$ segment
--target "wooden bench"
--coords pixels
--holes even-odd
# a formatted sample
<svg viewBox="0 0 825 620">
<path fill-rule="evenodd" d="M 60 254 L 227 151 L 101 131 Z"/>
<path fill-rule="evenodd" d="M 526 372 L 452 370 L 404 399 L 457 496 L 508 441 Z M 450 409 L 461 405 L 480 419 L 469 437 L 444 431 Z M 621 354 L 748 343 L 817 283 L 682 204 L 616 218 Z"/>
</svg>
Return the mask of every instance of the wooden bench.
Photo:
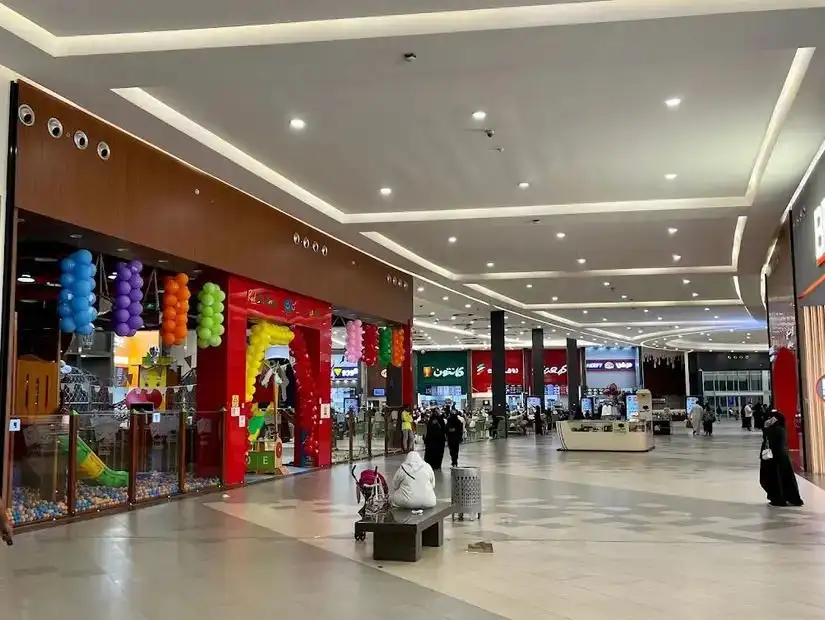
<svg viewBox="0 0 825 620">
<path fill-rule="evenodd" d="M 355 540 L 364 540 L 368 531 L 374 533 L 373 559 L 379 561 L 396 561 L 415 562 L 421 559 L 422 547 L 440 547 L 443 543 L 443 520 L 452 514 L 452 504 L 442 502 L 430 509 L 426 509 L 420 514 L 414 514 L 410 510 L 394 508 L 384 515 L 374 518 L 364 518 L 355 522 Z"/>
</svg>

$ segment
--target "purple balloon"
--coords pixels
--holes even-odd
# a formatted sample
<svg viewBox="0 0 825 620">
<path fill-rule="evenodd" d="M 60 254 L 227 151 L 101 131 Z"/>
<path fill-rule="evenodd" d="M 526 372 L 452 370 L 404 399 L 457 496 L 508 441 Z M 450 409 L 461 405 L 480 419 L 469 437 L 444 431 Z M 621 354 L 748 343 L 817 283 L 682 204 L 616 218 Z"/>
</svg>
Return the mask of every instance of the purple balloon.
<svg viewBox="0 0 825 620">
<path fill-rule="evenodd" d="M 116 324 L 127 323 L 131 315 L 130 314 L 129 310 L 123 308 L 114 310 L 113 315 L 113 319 Z"/>
<path fill-rule="evenodd" d="M 130 299 L 134 302 L 139 302 L 143 298 L 143 294 L 141 290 L 137 288 L 132 288 L 128 294 Z"/>
<path fill-rule="evenodd" d="M 117 295 L 130 295 L 132 288 L 128 281 L 121 280 L 117 280 L 115 284 L 115 291 Z"/>
<path fill-rule="evenodd" d="M 137 330 L 143 327 L 143 321 L 142 317 L 138 316 L 131 316 L 128 322 L 128 326 L 132 329 Z"/>
<path fill-rule="evenodd" d="M 115 300 L 115 307 L 118 308 L 127 309 L 132 302 L 128 294 L 123 295 L 118 295 Z"/>
<path fill-rule="evenodd" d="M 135 273 L 131 277 L 129 281 L 132 288 L 140 288 L 143 286 L 144 282 L 139 274 Z"/>
<path fill-rule="evenodd" d="M 115 334 L 121 337 L 125 337 L 129 335 L 130 330 L 128 324 L 124 323 L 116 323 L 114 327 Z"/>
<path fill-rule="evenodd" d="M 141 261 L 135 259 L 129 262 L 129 266 L 130 270 L 134 273 L 139 273 L 143 270 L 143 265 Z"/>
<path fill-rule="evenodd" d="M 129 329 L 127 336 L 131 337 L 135 335 L 137 331 L 136 329 Z"/>
<path fill-rule="evenodd" d="M 116 271 L 117 277 L 119 280 L 126 281 L 130 280 L 131 276 L 133 275 L 130 269 L 125 264 L 122 263 L 118 265 Z"/>
<path fill-rule="evenodd" d="M 142 314 L 143 310 L 143 305 L 138 302 L 134 302 L 130 304 L 128 310 L 129 314 L 133 316 L 138 316 Z"/>
</svg>

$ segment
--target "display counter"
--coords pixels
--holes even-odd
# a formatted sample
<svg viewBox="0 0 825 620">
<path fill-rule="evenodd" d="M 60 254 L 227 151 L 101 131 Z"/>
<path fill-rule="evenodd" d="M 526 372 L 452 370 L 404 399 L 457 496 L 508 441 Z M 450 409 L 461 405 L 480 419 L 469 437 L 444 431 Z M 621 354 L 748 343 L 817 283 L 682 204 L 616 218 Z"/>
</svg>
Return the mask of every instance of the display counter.
<svg viewBox="0 0 825 620">
<path fill-rule="evenodd" d="M 557 422 L 557 427 L 562 451 L 604 451 L 627 452 L 646 452 L 654 449 L 653 426 L 650 420 L 629 421 L 625 420 L 566 420 Z"/>
</svg>

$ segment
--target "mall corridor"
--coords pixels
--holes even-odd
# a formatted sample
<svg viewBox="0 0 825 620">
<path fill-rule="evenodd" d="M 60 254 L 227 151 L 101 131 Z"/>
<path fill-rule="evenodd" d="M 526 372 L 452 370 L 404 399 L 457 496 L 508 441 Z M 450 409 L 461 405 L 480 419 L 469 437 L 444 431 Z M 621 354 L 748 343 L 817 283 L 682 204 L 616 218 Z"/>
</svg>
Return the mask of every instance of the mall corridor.
<svg viewBox="0 0 825 620">
<path fill-rule="evenodd" d="M 4 619 L 121 620 L 157 620 L 179 617 L 207 620 L 260 616 L 273 607 L 288 617 L 412 620 L 417 618 L 550 620 L 723 618 L 755 620 L 780 617 L 801 620 L 825 615 L 825 492 L 800 480 L 807 506 L 801 510 L 767 508 L 757 481 L 756 455 L 760 438 L 726 423 L 712 439 L 690 438 L 682 427 L 677 436 L 657 439 L 657 449 L 648 455 L 559 453 L 549 438 L 519 438 L 465 447 L 462 462 L 482 466 L 486 513 L 480 522 L 447 523 L 444 549 L 427 549 L 419 564 L 375 564 L 371 559 L 370 546 L 353 542 L 355 494 L 346 466 L 232 492 L 228 499 L 212 495 L 18 536 L 13 547 L 0 553 L 0 594 Z M 483 539 L 495 542 L 492 555 L 467 553 L 467 543 Z M 441 496 L 449 496 L 448 480 L 443 480 Z"/>
</svg>

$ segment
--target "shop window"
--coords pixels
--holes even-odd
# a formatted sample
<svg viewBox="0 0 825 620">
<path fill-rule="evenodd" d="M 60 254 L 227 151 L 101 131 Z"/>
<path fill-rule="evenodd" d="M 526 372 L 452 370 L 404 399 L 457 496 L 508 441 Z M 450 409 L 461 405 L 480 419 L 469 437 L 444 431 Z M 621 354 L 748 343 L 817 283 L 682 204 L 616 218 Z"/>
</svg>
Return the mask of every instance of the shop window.
<svg viewBox="0 0 825 620">
<path fill-rule="evenodd" d="M 703 372 L 703 376 L 704 392 L 706 393 L 715 391 L 714 384 L 714 377 L 713 373 L 707 372 Z"/>
<path fill-rule="evenodd" d="M 751 371 L 749 374 L 749 390 L 753 392 L 763 392 L 762 381 L 762 375 L 761 371 Z"/>
<path fill-rule="evenodd" d="M 749 389 L 748 382 L 749 373 L 746 371 L 741 372 L 737 373 L 737 391 L 742 392 L 747 392 Z"/>
</svg>

